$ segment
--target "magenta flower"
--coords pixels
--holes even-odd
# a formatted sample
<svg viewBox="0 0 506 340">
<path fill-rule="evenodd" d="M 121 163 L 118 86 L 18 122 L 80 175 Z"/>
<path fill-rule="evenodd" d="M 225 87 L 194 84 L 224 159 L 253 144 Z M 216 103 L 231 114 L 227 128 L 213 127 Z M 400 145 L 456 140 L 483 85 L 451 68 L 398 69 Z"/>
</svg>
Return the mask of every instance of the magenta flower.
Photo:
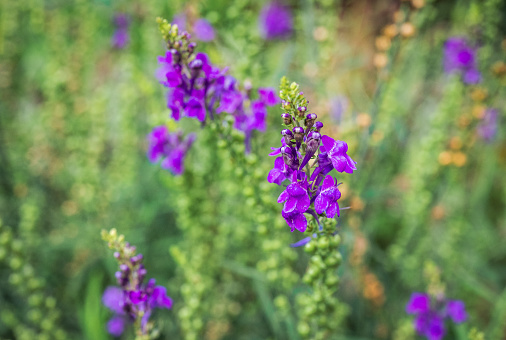
<svg viewBox="0 0 506 340">
<path fill-rule="evenodd" d="M 259 26 L 261 37 L 267 40 L 278 39 L 286 39 L 293 33 L 293 20 L 292 15 L 289 9 L 278 1 L 273 1 L 266 4 L 261 10 L 259 17 Z"/>
<path fill-rule="evenodd" d="M 282 211 L 282 216 L 285 220 L 291 229 L 291 233 L 292 232 L 296 229 L 300 231 L 301 232 L 305 232 L 305 231 L 307 227 L 307 220 L 303 213 L 298 212 L 294 211 L 289 213 Z"/>
<path fill-rule="evenodd" d="M 211 41 L 215 39 L 215 32 L 213 26 L 205 19 L 200 19 L 196 20 L 194 26 L 194 31 L 196 39 L 206 42 Z"/>
<path fill-rule="evenodd" d="M 336 214 L 340 217 L 339 206 L 337 200 L 342 196 L 332 176 L 328 175 L 323 182 L 320 193 L 316 198 L 315 203 L 315 209 L 316 213 L 321 214 L 325 211 L 327 218 L 334 218 Z"/>
<path fill-rule="evenodd" d="M 172 171 L 175 175 L 180 175 L 183 173 L 184 169 L 183 165 L 186 154 L 192 145 L 195 139 L 195 134 L 190 134 L 185 138 L 183 138 L 182 132 L 178 132 L 170 134 L 166 126 L 159 126 L 154 128 L 147 138 L 149 144 L 147 153 L 148 159 L 153 163 L 157 163 L 160 159 L 162 160 L 161 164 L 162 168 Z"/>
<path fill-rule="evenodd" d="M 279 158 L 276 158 L 274 167 L 269 173 L 267 178 L 269 183 L 275 183 L 279 185 L 286 179 L 289 179 L 292 174 L 294 170 L 286 166 L 284 162 L 282 157 L 277 157 Z"/>
<path fill-rule="evenodd" d="M 467 318 L 467 316 L 464 303 L 459 300 L 447 300 L 441 297 L 435 304 L 431 304 L 431 300 L 428 294 L 421 293 L 413 293 L 406 307 L 406 313 L 416 315 L 414 322 L 414 327 L 418 334 L 424 336 L 429 340 L 439 340 L 443 338 L 446 332 L 444 320 L 449 317 L 453 322 L 458 323 L 464 322 Z"/>
<path fill-rule="evenodd" d="M 356 168 L 355 166 L 356 162 L 354 161 L 347 155 L 348 147 L 347 143 L 342 141 L 337 141 L 328 136 L 324 135 L 322 137 L 322 143 L 328 156 L 332 163 L 335 169 L 339 172 L 353 173 Z"/>
<path fill-rule="evenodd" d="M 117 49 L 124 49 L 129 42 L 128 26 L 129 28 L 129 19 L 127 15 L 123 13 L 119 13 L 114 16 L 113 22 L 116 28 L 111 39 L 111 45 Z"/>
<path fill-rule="evenodd" d="M 302 213 L 306 212 L 310 205 L 310 198 L 307 189 L 307 181 L 302 181 L 298 182 L 296 181 L 289 185 L 286 190 L 282 192 L 278 198 L 277 202 L 281 203 L 285 202 L 283 209 L 283 212 L 288 213 L 297 212 Z"/>
<path fill-rule="evenodd" d="M 462 75 L 462 80 L 467 84 L 476 84 L 481 82 L 481 75 L 477 68 L 476 49 L 469 45 L 466 39 L 462 37 L 451 37 L 444 43 L 444 55 L 443 64 L 445 73 L 450 74 L 457 73 Z"/>
</svg>

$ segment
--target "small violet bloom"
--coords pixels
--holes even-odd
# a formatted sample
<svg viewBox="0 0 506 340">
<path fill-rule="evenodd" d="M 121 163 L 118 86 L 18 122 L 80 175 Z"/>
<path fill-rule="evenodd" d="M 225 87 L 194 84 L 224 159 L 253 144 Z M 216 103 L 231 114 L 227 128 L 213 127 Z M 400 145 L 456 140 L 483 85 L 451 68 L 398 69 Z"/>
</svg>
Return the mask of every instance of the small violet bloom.
<svg viewBox="0 0 506 340">
<path fill-rule="evenodd" d="M 308 189 L 307 180 L 302 181 L 295 181 L 287 187 L 285 191 L 282 192 L 278 198 L 277 202 L 280 203 L 285 202 L 283 212 L 288 213 L 296 212 L 301 213 L 306 212 L 310 205 L 310 198 L 308 193 Z"/>
<path fill-rule="evenodd" d="M 124 49 L 129 42 L 129 35 L 128 33 L 129 19 L 127 15 L 122 13 L 119 13 L 114 16 L 113 22 L 116 28 L 111 39 L 111 44 L 114 48 L 119 49 Z"/>
<path fill-rule="evenodd" d="M 347 155 L 348 147 L 347 143 L 342 141 L 337 141 L 328 136 L 324 135 L 322 137 L 322 143 L 327 153 L 328 158 L 330 159 L 335 169 L 339 172 L 353 173 L 356 168 L 355 166 L 356 162 L 354 161 Z"/>
<path fill-rule="evenodd" d="M 327 218 L 334 218 L 336 214 L 340 217 L 339 206 L 337 201 L 341 196 L 340 192 L 336 185 L 332 176 L 328 175 L 323 182 L 320 192 L 315 201 L 315 209 L 316 213 L 321 214 L 326 211 Z"/>
<path fill-rule="evenodd" d="M 462 37 L 451 37 L 444 43 L 444 55 L 443 64 L 445 73 L 449 74 L 456 73 L 461 74 L 463 82 L 467 84 L 476 84 L 481 82 L 481 75 L 477 67 L 476 53 L 476 49 L 469 45 L 466 39 Z"/>
<path fill-rule="evenodd" d="M 148 150 L 147 154 L 148 158 L 152 163 L 157 163 L 160 159 L 162 160 L 161 164 L 162 168 L 172 171 L 175 175 L 181 175 L 184 171 L 183 163 L 187 152 L 189 150 L 195 139 L 195 134 L 189 134 L 184 140 L 181 132 L 170 134 L 167 127 L 162 125 L 154 128 L 150 134 L 148 134 Z"/>
<path fill-rule="evenodd" d="M 194 24 L 194 31 L 196 39 L 206 42 L 211 41 L 215 39 L 215 32 L 213 27 L 210 23 L 210 22 L 205 19 L 200 19 L 196 20 Z"/>
<path fill-rule="evenodd" d="M 293 33 L 293 20 L 292 15 L 289 9 L 278 1 L 273 1 L 266 4 L 261 10 L 259 17 L 259 23 L 260 33 L 263 38 L 267 40 L 278 39 L 286 39 Z"/>
<path fill-rule="evenodd" d="M 422 293 L 413 293 L 406 307 L 406 313 L 415 315 L 414 327 L 418 334 L 424 336 L 429 340 L 441 340 L 444 336 L 446 332 L 444 321 L 446 318 L 450 318 L 454 323 L 461 323 L 467 320 L 467 316 L 464 303 L 459 300 L 446 300 L 444 299 L 432 305 L 429 295 Z"/>
</svg>

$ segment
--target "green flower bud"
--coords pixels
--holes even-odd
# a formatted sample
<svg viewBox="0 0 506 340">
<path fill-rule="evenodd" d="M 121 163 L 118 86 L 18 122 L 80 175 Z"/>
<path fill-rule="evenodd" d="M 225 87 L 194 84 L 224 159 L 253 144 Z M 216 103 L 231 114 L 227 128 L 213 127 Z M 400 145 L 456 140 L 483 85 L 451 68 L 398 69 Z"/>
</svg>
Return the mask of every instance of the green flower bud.
<svg viewBox="0 0 506 340">
<path fill-rule="evenodd" d="M 329 249 L 328 248 L 330 244 L 329 238 L 325 236 L 320 236 L 318 240 L 318 244 L 317 245 L 318 249 L 323 250 Z"/>
<path fill-rule="evenodd" d="M 342 261 L 342 256 L 339 252 L 335 252 L 335 253 L 330 254 L 330 256 L 325 259 L 325 264 L 330 267 L 333 268 L 334 268 L 340 265 Z"/>
<path fill-rule="evenodd" d="M 227 142 L 225 140 L 221 139 L 217 141 L 217 144 L 218 148 L 223 149 L 225 149 L 227 146 Z"/>
<path fill-rule="evenodd" d="M 12 257 L 9 262 L 9 267 L 10 265 L 11 269 L 15 271 L 20 269 L 23 264 L 23 260 L 19 257 L 15 256 L 16 257 Z"/>
<path fill-rule="evenodd" d="M 11 244 L 11 248 L 14 252 L 18 253 L 22 253 L 21 252 L 23 248 L 23 244 L 21 240 L 16 239 L 14 240 L 13 240 Z"/>
<path fill-rule="evenodd" d="M 337 235 L 333 235 L 330 239 L 330 247 L 332 248 L 336 248 L 340 245 L 341 241 L 341 238 L 339 234 L 335 234 Z"/>
<path fill-rule="evenodd" d="M 336 274 L 327 272 L 327 275 L 325 279 L 325 285 L 330 288 L 333 287 L 335 288 L 338 284 L 340 280 L 339 281 L 339 277 Z"/>
<path fill-rule="evenodd" d="M 28 311 L 27 316 L 29 320 L 35 323 L 39 322 L 42 318 L 42 312 L 38 309 L 32 309 Z"/>
<path fill-rule="evenodd" d="M 299 333 L 302 337 L 305 337 L 309 335 L 311 330 L 309 324 L 305 322 L 300 322 L 297 327 L 297 329 Z"/>
<path fill-rule="evenodd" d="M 310 242 L 306 243 L 305 247 L 304 245 L 304 250 L 306 253 L 310 253 L 310 254 L 315 252 L 316 250 L 315 242 L 314 242 L 311 240 Z"/>
</svg>

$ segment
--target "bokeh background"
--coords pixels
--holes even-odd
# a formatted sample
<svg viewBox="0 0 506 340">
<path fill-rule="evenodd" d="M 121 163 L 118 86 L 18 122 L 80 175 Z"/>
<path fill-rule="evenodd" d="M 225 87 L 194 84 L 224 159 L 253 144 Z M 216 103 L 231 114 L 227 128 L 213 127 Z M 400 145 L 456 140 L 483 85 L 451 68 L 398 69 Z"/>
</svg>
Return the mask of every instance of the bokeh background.
<svg viewBox="0 0 506 340">
<path fill-rule="evenodd" d="M 186 159 L 187 176 L 176 177 L 146 159 L 146 136 L 154 126 L 166 123 L 169 115 L 164 90 L 155 78 L 156 56 L 166 53 L 155 19 L 185 15 L 187 30 L 199 17 L 208 20 L 215 29 L 215 38 L 197 47 L 241 81 L 250 80 L 255 87 L 278 86 L 281 75 L 300 83 L 311 108 L 324 122 L 327 134 L 348 142 L 359 171 L 343 178 L 341 205 L 352 208 L 341 213 L 340 226 L 343 237 L 338 311 L 329 322 L 340 323 L 333 339 L 416 339 L 411 318 L 403 311 L 411 293 L 443 286 L 446 297 L 463 300 L 470 317 L 466 324 L 448 327 L 446 339 L 466 339 L 474 327 L 491 340 L 506 340 L 506 133 L 505 129 L 506 79 L 506 3 L 500 0 L 394 1 L 284 0 L 294 20 L 293 34 L 277 39 L 264 39 L 260 33 L 259 14 L 266 2 L 245 0 L 169 1 L 2 0 L 0 7 L 0 339 L 109 339 L 105 325 L 111 314 L 100 302 L 105 287 L 115 284 L 116 263 L 100 236 L 100 230 L 114 227 L 143 253 L 148 274 L 166 287 L 175 308 L 156 314 L 163 339 L 297 339 L 297 293 L 306 289 L 301 279 L 309 259 L 303 250 L 288 247 L 304 236 L 296 231 L 292 234 L 280 215 L 281 205 L 275 202 L 281 190 L 265 181 L 274 159 L 266 155 L 279 144 L 280 108 L 270 108 L 268 132 L 255 134 L 254 149 L 257 159 L 246 166 L 254 170 L 253 178 L 243 177 L 241 167 L 229 162 L 225 151 L 215 155 L 209 135 L 187 121 L 178 125 L 201 134 Z M 465 37 L 474 49 L 482 82 L 468 85 L 457 75 L 443 72 L 444 41 L 453 36 Z M 113 18 L 121 13 L 128 17 L 125 46 L 114 46 L 111 41 L 118 28 Z M 261 206 L 251 200 L 261 189 Z M 485 124 L 492 132 L 485 136 L 478 131 Z M 490 110 L 496 110 L 496 120 L 490 118 Z M 134 339 L 128 331 L 121 339 Z"/>
</svg>

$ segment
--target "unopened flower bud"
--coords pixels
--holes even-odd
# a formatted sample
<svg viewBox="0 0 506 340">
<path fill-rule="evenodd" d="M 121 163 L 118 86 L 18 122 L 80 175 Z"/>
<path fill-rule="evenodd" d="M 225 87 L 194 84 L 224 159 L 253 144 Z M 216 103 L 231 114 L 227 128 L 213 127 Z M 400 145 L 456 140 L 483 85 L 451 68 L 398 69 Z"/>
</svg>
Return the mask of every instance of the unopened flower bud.
<svg viewBox="0 0 506 340">
<path fill-rule="evenodd" d="M 195 42 L 191 42 L 193 43 L 188 44 L 187 50 L 189 54 L 192 54 L 194 51 L 197 44 Z"/>
<path fill-rule="evenodd" d="M 312 128 L 317 117 L 318 116 L 314 113 L 311 113 L 306 116 L 305 121 L 306 131 Z"/>
<path fill-rule="evenodd" d="M 289 125 L 292 124 L 292 116 L 289 114 L 285 113 L 280 116 L 283 118 L 283 122 L 285 125 Z"/>
<path fill-rule="evenodd" d="M 295 127 L 293 130 L 295 141 L 296 139 L 296 143 L 297 149 L 299 149 L 304 137 L 304 129 L 301 127 Z"/>
<path fill-rule="evenodd" d="M 314 126 L 317 132 L 320 132 L 321 128 L 323 128 L 323 123 L 319 121 L 318 121 L 314 123 Z"/>
<path fill-rule="evenodd" d="M 281 132 L 281 133 L 284 138 L 285 144 L 289 146 L 292 146 L 292 141 L 291 141 L 294 137 L 294 136 L 291 130 L 287 129 L 283 129 Z"/>
<path fill-rule="evenodd" d="M 306 111 L 307 111 L 307 107 L 305 106 L 301 106 L 297 108 L 299 112 L 298 115 L 301 118 L 303 118 Z"/>
</svg>

